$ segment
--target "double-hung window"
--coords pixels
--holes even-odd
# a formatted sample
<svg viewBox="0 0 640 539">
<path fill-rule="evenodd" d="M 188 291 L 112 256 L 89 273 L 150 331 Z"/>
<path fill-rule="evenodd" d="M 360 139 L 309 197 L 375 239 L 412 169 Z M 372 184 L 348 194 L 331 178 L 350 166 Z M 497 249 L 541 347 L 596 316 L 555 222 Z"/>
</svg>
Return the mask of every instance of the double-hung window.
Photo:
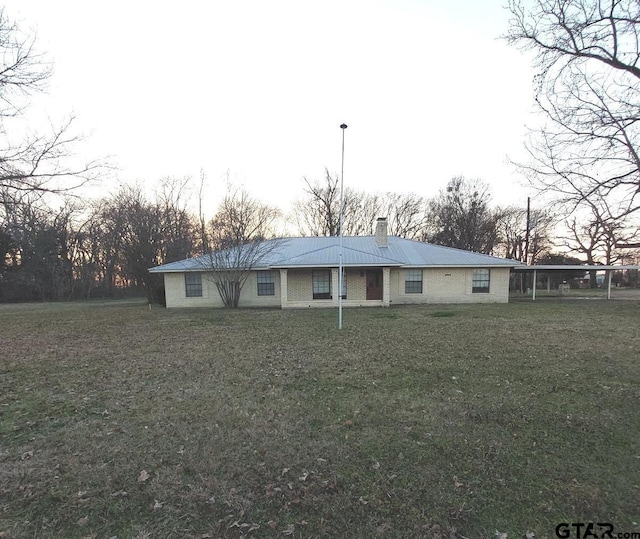
<svg viewBox="0 0 640 539">
<path fill-rule="evenodd" d="M 257 271 L 257 296 L 271 296 L 275 295 L 275 280 L 274 275 L 272 271 Z"/>
<path fill-rule="evenodd" d="M 185 291 L 186 297 L 202 297 L 202 277 L 201 273 L 184 273 L 185 285 Z"/>
<path fill-rule="evenodd" d="M 331 270 L 313 270 L 312 275 L 313 299 L 331 299 Z"/>
<path fill-rule="evenodd" d="M 490 269 L 473 269 L 472 286 L 472 293 L 490 293 Z"/>
<path fill-rule="evenodd" d="M 405 294 L 421 294 L 423 290 L 423 273 L 421 269 L 416 270 L 405 270 Z"/>
</svg>

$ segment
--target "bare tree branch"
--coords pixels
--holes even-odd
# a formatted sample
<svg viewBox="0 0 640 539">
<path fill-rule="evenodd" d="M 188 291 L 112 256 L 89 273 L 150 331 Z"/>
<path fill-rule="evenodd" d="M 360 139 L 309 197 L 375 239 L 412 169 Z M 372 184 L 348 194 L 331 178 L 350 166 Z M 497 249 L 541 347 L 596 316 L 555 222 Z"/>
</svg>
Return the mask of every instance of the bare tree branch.
<svg viewBox="0 0 640 539">
<path fill-rule="evenodd" d="M 234 308 L 239 306 L 241 291 L 252 270 L 260 265 L 270 253 L 279 248 L 283 240 L 271 239 L 274 235 L 274 225 L 280 214 L 278 209 L 261 203 L 253 198 L 244 190 L 228 185 L 226 195 L 210 224 L 209 235 L 211 242 L 205 253 L 196 259 L 207 278 L 214 283 L 225 306 Z"/>
<path fill-rule="evenodd" d="M 86 161 L 80 164 L 74 163 L 73 148 L 80 140 L 79 136 L 73 134 L 72 126 L 74 118 L 70 117 L 59 126 L 52 126 L 49 134 L 31 134 L 19 141 L 13 136 L 9 136 L 6 119 L 21 114 L 29 104 L 28 98 L 33 92 L 42 91 L 51 74 L 51 69 L 45 58 L 34 50 L 35 38 L 23 36 L 18 27 L 6 17 L 4 11 L 0 9 L 0 140 L 0 195 L 4 201 L 19 198 L 21 193 L 29 192 L 44 193 L 66 193 L 95 178 L 107 165 L 99 160 Z"/>
<path fill-rule="evenodd" d="M 532 161 L 518 164 L 528 175 L 533 186 L 545 193 L 567 215 L 588 213 L 593 200 L 599 207 L 598 215 L 606 222 L 637 223 L 640 212 L 640 3 L 636 0 L 532 0 L 530 10 L 519 0 L 510 0 L 508 8 L 512 15 L 507 41 L 535 53 L 536 82 L 536 103 L 545 120 L 541 128 L 531 130 L 527 147 Z"/>
</svg>

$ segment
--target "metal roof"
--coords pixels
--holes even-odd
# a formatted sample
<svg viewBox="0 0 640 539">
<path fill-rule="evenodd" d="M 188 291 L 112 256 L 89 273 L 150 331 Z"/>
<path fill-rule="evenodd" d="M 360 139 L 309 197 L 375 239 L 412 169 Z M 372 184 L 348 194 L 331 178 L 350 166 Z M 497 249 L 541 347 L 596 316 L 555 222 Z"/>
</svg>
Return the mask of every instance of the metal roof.
<svg viewBox="0 0 640 539">
<path fill-rule="evenodd" d="M 343 265 L 347 267 L 373 267 L 377 266 L 416 267 L 514 267 L 522 264 L 518 261 L 447 247 L 391 236 L 387 238 L 388 247 L 380 247 L 376 242 L 375 236 L 343 237 Z M 337 267 L 339 262 L 340 237 L 298 237 L 267 240 L 267 254 L 255 269 L 317 267 Z M 154 273 L 200 271 L 207 267 L 208 257 L 204 255 L 155 267 L 148 270 Z"/>
</svg>

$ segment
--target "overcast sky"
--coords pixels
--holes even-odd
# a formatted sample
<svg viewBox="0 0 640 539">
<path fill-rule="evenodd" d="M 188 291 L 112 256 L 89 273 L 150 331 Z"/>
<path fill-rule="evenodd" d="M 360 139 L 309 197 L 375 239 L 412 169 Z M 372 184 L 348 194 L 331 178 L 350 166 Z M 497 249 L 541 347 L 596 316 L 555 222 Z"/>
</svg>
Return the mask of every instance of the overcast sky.
<svg viewBox="0 0 640 539">
<path fill-rule="evenodd" d="M 287 210 L 291 200 L 302 196 L 303 178 L 322 178 L 324 167 L 339 174 L 342 134 L 339 125 L 346 122 L 344 185 L 368 191 L 414 192 L 427 197 L 435 195 L 454 175 L 478 178 L 490 183 L 496 203 L 526 205 L 527 192 L 519 185 L 523 182 L 505 158 L 522 158 L 525 125 L 533 122 L 532 77 L 529 60 L 498 38 L 507 30 L 508 16 L 503 0 L 326 0 L 132 1 L 88 2 L 84 0 L 4 0 L 5 16 L 18 21 L 22 29 L 38 31 L 37 45 L 55 64 L 47 96 L 39 98 L 33 112 L 45 112 L 55 123 L 72 113 L 77 116 L 77 127 L 92 137 L 82 150 L 93 156 L 111 155 L 121 181 L 153 182 L 165 176 L 199 176 L 200 169 L 206 172 L 211 193 L 222 192 L 227 171 L 234 182 L 244 185 L 255 197 Z"/>
</svg>

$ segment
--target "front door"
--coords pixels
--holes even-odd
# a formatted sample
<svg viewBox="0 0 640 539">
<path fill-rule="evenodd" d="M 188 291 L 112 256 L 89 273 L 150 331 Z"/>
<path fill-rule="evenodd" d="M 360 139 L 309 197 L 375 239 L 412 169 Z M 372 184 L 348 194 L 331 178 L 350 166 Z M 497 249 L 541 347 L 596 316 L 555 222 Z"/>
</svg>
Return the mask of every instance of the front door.
<svg viewBox="0 0 640 539">
<path fill-rule="evenodd" d="M 380 269 L 373 269 L 369 270 L 366 270 L 366 300 L 383 300 L 383 288 L 382 283 L 383 279 L 382 270 Z"/>
</svg>

